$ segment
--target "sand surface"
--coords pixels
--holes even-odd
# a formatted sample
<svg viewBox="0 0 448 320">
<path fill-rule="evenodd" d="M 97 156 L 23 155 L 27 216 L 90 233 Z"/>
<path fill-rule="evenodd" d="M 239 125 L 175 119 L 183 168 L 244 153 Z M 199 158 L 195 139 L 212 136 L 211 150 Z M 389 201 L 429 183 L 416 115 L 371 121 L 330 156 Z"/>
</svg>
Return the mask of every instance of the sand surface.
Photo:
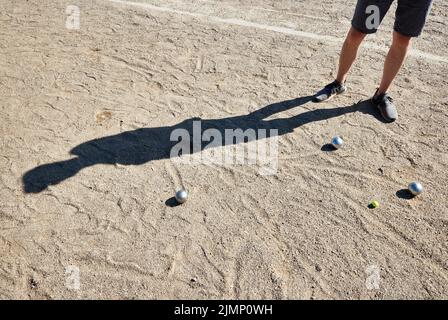
<svg viewBox="0 0 448 320">
<path fill-rule="evenodd" d="M 436 1 L 424 34 L 418 39 L 391 92 L 401 116 L 395 124 L 383 124 L 366 100 L 373 94 L 380 78 L 385 50 L 390 41 L 394 12 L 389 13 L 379 33 L 369 38 L 351 75 L 348 94 L 322 104 L 312 104 L 307 97 L 333 79 L 341 41 L 348 30 L 355 0 L 238 0 L 206 1 L 172 0 L 144 0 L 148 6 L 102 0 L 57 1 L 39 0 L 1 0 L 0 13 L 0 299 L 79 299 L 187 298 L 236 299 L 359 299 L 448 298 L 448 96 L 448 3 Z M 219 129 L 259 127 L 278 130 L 278 172 L 263 176 L 255 165 L 184 164 L 169 159 L 170 131 L 190 125 L 195 118 Z M 66 6 L 76 3 L 81 11 L 80 30 L 66 29 Z M 403 190 L 414 179 L 422 182 L 426 192 L 411 200 Z M 181 206 L 172 206 L 171 197 L 180 186 L 189 190 L 189 201 Z M 335 135 L 343 136 L 347 144 L 336 152 L 327 151 L 325 144 Z M 366 206 L 375 198 L 382 205 L 373 211 Z M 72 284 L 79 269 L 79 289 Z M 264 119 L 254 117 L 261 108 Z"/>
</svg>

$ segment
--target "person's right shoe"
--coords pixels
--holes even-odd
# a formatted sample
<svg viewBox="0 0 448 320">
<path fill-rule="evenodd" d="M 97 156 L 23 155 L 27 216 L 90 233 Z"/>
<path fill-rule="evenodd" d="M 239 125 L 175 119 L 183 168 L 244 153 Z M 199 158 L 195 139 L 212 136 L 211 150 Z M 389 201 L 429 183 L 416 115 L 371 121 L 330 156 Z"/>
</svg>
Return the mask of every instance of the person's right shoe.
<svg viewBox="0 0 448 320">
<path fill-rule="evenodd" d="M 378 108 L 382 116 L 386 122 L 391 123 L 393 122 L 397 119 L 398 115 L 397 110 L 394 104 L 393 105 L 393 100 L 387 93 L 379 94 L 378 93 L 378 89 L 377 91 L 371 100 L 374 105 Z"/>
<path fill-rule="evenodd" d="M 345 85 L 340 83 L 336 80 L 335 81 L 327 85 L 321 90 L 315 94 L 312 101 L 316 103 L 318 103 L 329 100 L 330 99 L 336 95 L 342 94 L 342 93 L 346 92 L 347 88 Z"/>
</svg>

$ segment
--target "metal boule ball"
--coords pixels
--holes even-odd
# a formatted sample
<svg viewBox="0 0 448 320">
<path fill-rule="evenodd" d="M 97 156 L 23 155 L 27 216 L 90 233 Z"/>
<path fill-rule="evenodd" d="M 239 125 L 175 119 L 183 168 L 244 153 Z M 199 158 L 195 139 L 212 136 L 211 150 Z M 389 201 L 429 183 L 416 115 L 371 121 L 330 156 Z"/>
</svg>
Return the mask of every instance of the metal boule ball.
<svg viewBox="0 0 448 320">
<path fill-rule="evenodd" d="M 344 143 L 343 139 L 339 136 L 336 136 L 333 138 L 331 143 L 334 148 L 338 149 L 342 147 Z"/>
<path fill-rule="evenodd" d="M 181 204 L 185 203 L 187 201 L 188 195 L 187 191 L 183 190 L 180 190 L 176 192 L 175 197 L 176 201 Z"/>
<path fill-rule="evenodd" d="M 413 182 L 409 184 L 408 188 L 411 193 L 415 196 L 420 195 L 423 191 L 423 187 L 421 183 L 417 182 Z"/>
</svg>

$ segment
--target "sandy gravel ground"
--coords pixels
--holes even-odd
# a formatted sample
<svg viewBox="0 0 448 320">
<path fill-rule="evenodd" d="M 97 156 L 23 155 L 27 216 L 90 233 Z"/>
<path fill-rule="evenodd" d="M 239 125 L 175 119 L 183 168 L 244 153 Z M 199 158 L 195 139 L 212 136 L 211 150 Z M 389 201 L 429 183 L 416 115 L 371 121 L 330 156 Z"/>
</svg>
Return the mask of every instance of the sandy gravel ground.
<svg viewBox="0 0 448 320">
<path fill-rule="evenodd" d="M 138 6 L 105 0 L 54 1 L 42 0 L 1 0 L 0 11 L 0 298 L 39 299 L 81 298 L 85 299 L 182 298 L 367 299 L 448 298 L 448 169 L 448 79 L 448 3 L 436 1 L 424 35 L 415 42 L 414 49 L 391 92 L 399 108 L 400 120 L 390 125 L 382 123 L 366 100 L 373 94 L 381 74 L 385 46 L 390 42 L 393 14 L 391 11 L 378 34 L 370 37 L 351 75 L 348 94 L 318 106 L 309 102 L 308 96 L 332 79 L 342 38 L 348 29 L 355 0 L 302 0 L 144 1 L 156 7 Z M 237 127 L 278 129 L 278 173 L 266 176 L 259 174 L 258 168 L 248 165 L 179 164 L 168 159 L 170 132 L 175 128 L 185 128 L 196 118 L 220 130 Z M 80 30 L 66 29 L 66 6 L 77 5 L 81 11 Z M 403 190 L 412 180 L 419 180 L 425 185 L 425 194 L 411 200 Z M 190 191 L 188 203 L 172 207 L 170 198 L 181 185 Z M 347 145 L 336 152 L 328 152 L 324 146 L 336 134 L 343 136 Z M 366 208 L 373 198 L 382 204 L 377 210 Z M 77 270 L 80 288 L 76 287 Z"/>
</svg>

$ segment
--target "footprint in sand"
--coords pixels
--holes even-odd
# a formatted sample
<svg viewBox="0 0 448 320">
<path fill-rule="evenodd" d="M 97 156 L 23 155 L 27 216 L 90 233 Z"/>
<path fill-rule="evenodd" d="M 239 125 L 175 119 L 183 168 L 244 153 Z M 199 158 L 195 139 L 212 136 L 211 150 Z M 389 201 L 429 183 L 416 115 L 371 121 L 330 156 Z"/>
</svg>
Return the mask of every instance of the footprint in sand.
<svg viewBox="0 0 448 320">
<path fill-rule="evenodd" d="M 100 124 L 106 121 L 111 119 L 112 117 L 112 113 L 109 111 L 102 111 L 98 113 L 97 113 L 95 117 L 96 119 L 96 123 L 99 124 Z"/>
</svg>

